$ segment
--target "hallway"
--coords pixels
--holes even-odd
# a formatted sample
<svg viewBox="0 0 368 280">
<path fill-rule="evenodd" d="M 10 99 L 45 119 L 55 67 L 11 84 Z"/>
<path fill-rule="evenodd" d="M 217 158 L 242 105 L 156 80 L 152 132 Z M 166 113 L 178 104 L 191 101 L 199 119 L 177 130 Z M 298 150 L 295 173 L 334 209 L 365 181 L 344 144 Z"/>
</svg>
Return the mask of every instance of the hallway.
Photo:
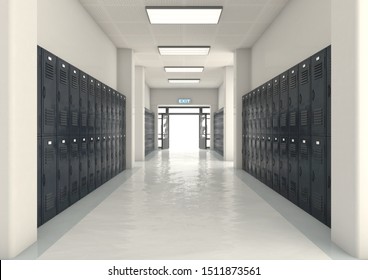
<svg viewBox="0 0 368 280">
<path fill-rule="evenodd" d="M 330 229 L 325 226 L 267 187 L 242 171 L 233 169 L 232 163 L 221 161 L 213 151 L 198 151 L 198 153 L 174 153 L 167 150 L 152 153 L 145 162 L 139 163 L 134 169 L 125 171 L 89 195 L 72 206 L 38 229 L 38 242 L 18 256 L 16 259 L 213 259 L 351 259 L 330 241 Z"/>
</svg>

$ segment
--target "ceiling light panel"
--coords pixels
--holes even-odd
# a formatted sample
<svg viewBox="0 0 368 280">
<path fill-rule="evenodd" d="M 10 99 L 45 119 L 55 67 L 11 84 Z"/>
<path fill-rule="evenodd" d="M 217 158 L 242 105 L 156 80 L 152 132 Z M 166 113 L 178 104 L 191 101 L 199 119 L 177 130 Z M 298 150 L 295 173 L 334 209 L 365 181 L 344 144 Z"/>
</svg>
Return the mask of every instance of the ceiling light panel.
<svg viewBox="0 0 368 280">
<path fill-rule="evenodd" d="M 222 11 L 223 7 L 219 6 L 212 6 L 204 7 L 192 6 L 188 7 L 176 6 L 147 6 L 146 9 L 149 20 L 151 24 L 218 24 Z"/>
<path fill-rule="evenodd" d="M 160 55 L 208 55 L 210 50 L 210 46 L 199 46 L 181 47 L 161 46 L 158 47 L 158 48 Z"/>
<path fill-rule="evenodd" d="M 200 81 L 200 79 L 168 79 L 168 82 L 171 84 L 198 84 Z"/>
<path fill-rule="evenodd" d="M 193 67 L 187 66 L 174 66 L 176 67 L 168 66 L 164 66 L 165 72 L 172 73 L 199 73 L 203 72 L 204 68 L 203 66 L 197 67 L 198 66 Z"/>
</svg>

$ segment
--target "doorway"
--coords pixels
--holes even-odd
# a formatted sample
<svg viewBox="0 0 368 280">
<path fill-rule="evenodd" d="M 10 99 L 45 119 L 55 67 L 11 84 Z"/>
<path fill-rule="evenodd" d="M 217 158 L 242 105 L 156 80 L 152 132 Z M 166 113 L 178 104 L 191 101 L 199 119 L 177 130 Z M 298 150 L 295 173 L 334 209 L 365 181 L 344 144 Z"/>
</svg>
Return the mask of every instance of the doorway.
<svg viewBox="0 0 368 280">
<path fill-rule="evenodd" d="M 158 106 L 158 148 L 163 149 L 172 149 L 178 151 L 186 151 L 190 149 L 192 150 L 196 148 L 202 149 L 206 149 L 210 148 L 211 136 L 211 119 L 210 108 L 209 106 L 199 107 L 190 107 L 188 106 L 176 107 Z"/>
</svg>

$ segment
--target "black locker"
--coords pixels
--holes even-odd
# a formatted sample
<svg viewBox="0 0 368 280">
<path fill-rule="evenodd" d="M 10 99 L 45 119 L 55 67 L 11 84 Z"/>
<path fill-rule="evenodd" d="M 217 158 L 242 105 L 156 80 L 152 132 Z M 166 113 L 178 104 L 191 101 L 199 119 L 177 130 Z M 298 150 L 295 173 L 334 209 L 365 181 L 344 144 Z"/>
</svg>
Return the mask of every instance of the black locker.
<svg viewBox="0 0 368 280">
<path fill-rule="evenodd" d="M 251 121 L 252 133 L 255 134 L 257 133 L 257 99 L 256 92 L 254 89 L 251 94 L 251 114 L 252 112 Z"/>
<path fill-rule="evenodd" d="M 272 134 L 273 130 L 273 92 L 272 81 L 270 81 L 267 83 L 266 102 L 266 133 L 268 134 Z"/>
<path fill-rule="evenodd" d="M 284 72 L 284 73 L 280 75 L 280 104 L 279 102 L 280 108 L 280 134 L 284 134 L 285 135 L 289 134 L 289 128 L 288 124 L 289 124 L 288 120 L 289 106 L 289 83 L 288 72 Z"/>
<path fill-rule="evenodd" d="M 119 119 L 120 113 L 120 100 L 121 96 L 120 93 L 116 92 L 115 109 L 115 134 L 119 134 L 120 132 L 120 117 Z"/>
<path fill-rule="evenodd" d="M 327 137 L 313 136 L 311 142 L 312 140 L 311 165 L 311 214 L 316 218 L 322 222 L 327 224 L 327 158 Z"/>
<path fill-rule="evenodd" d="M 243 169 L 247 172 L 249 173 L 249 157 L 250 153 L 249 146 L 249 136 L 247 133 L 245 136 L 245 140 L 243 144 L 244 145 L 243 162 Z"/>
<path fill-rule="evenodd" d="M 248 150 L 247 155 L 247 171 L 250 175 L 252 172 L 252 156 L 253 152 L 252 147 L 253 149 L 252 144 L 252 137 L 251 135 L 247 135 L 247 145 L 248 149 L 246 150 Z"/>
<path fill-rule="evenodd" d="M 43 74 L 42 66 L 43 64 L 42 60 L 43 58 L 43 50 L 38 45 L 37 50 L 37 100 L 37 136 L 41 136 L 42 134 L 42 92 L 43 84 L 42 86 Z"/>
<path fill-rule="evenodd" d="M 95 137 L 90 135 L 88 137 L 88 176 L 87 180 L 88 192 L 91 192 L 96 188 L 95 183 Z"/>
<path fill-rule="evenodd" d="M 260 150 L 261 146 L 260 144 L 261 140 L 260 136 L 256 136 L 256 140 L 255 138 L 256 143 L 255 146 L 256 144 L 255 161 L 255 177 L 260 180 L 261 174 L 260 156 L 261 151 Z"/>
<path fill-rule="evenodd" d="M 106 85 L 102 85 L 101 98 L 101 132 L 103 135 L 107 133 L 107 90 Z"/>
<path fill-rule="evenodd" d="M 110 130 L 113 135 L 115 134 L 115 130 L 116 114 L 116 93 L 113 89 L 111 96 L 111 126 Z"/>
<path fill-rule="evenodd" d="M 311 149 L 310 136 L 300 136 L 299 139 L 299 206 L 304 210 L 309 213 L 310 211 L 310 189 L 311 161 Z"/>
<path fill-rule="evenodd" d="M 121 134 L 122 134 L 123 131 L 122 130 L 123 112 L 123 97 L 125 97 L 121 94 L 120 93 L 119 108 L 119 126 L 118 133 Z"/>
<path fill-rule="evenodd" d="M 111 177 L 115 177 L 116 173 L 116 163 L 115 159 L 116 147 L 116 139 L 115 135 L 112 135 L 111 140 L 111 151 L 110 161 Z"/>
<path fill-rule="evenodd" d="M 57 139 L 57 171 L 58 169 L 57 178 L 57 213 L 59 213 L 66 209 L 69 205 L 69 137 L 62 136 L 58 136 Z"/>
<path fill-rule="evenodd" d="M 102 124 L 101 99 L 101 95 L 102 91 L 101 84 L 99 81 L 96 81 L 95 84 L 95 134 L 98 135 L 102 133 L 101 128 Z"/>
<path fill-rule="evenodd" d="M 260 138 L 260 181 L 266 184 L 267 182 L 267 173 L 266 156 L 267 153 L 266 148 L 266 138 L 263 134 Z"/>
<path fill-rule="evenodd" d="M 126 98 L 127 97 L 123 96 L 122 105 L 122 132 L 121 149 L 122 153 L 121 162 L 121 171 L 122 171 L 126 169 Z"/>
<path fill-rule="evenodd" d="M 280 155 L 279 166 L 280 186 L 280 194 L 287 198 L 288 198 L 288 172 L 289 174 L 288 165 L 288 137 L 286 136 L 280 136 Z"/>
<path fill-rule="evenodd" d="M 106 144 L 107 140 L 105 134 L 101 139 L 101 183 L 103 184 L 107 181 L 106 174 Z"/>
<path fill-rule="evenodd" d="M 106 133 L 109 134 L 111 133 L 111 114 L 111 106 L 112 92 L 111 88 L 108 87 L 107 89 L 106 102 L 107 121 L 106 126 Z"/>
<path fill-rule="evenodd" d="M 327 136 L 331 136 L 331 93 L 332 95 L 331 88 L 331 46 L 327 47 Z"/>
<path fill-rule="evenodd" d="M 120 135 L 118 134 L 116 134 L 115 151 L 115 167 L 116 171 L 115 169 L 116 174 L 119 174 L 120 172 L 120 155 L 119 151 L 120 147 Z"/>
<path fill-rule="evenodd" d="M 70 128 L 69 127 L 69 69 L 69 64 L 62 60 L 57 57 L 57 135 L 61 136 L 62 135 L 69 135 Z"/>
<path fill-rule="evenodd" d="M 251 164 L 250 168 L 251 174 L 252 176 L 256 177 L 256 156 L 257 158 L 256 151 L 257 153 L 256 144 L 256 136 L 254 135 L 252 135 L 251 144 Z"/>
<path fill-rule="evenodd" d="M 327 217 L 327 226 L 331 227 L 331 137 L 327 137 L 326 141 L 327 143 L 327 193 L 326 197 Z"/>
<path fill-rule="evenodd" d="M 327 53 L 325 49 L 315 54 L 311 59 L 311 85 L 312 89 L 311 96 L 311 114 L 312 118 L 311 125 L 311 134 L 315 136 L 327 136 Z"/>
<path fill-rule="evenodd" d="M 69 165 L 70 179 L 70 183 L 69 198 L 70 204 L 72 204 L 79 200 L 79 179 L 80 181 L 79 174 L 79 159 L 80 153 L 79 155 L 80 145 L 80 140 L 79 136 L 71 136 L 70 139 L 70 152 Z"/>
<path fill-rule="evenodd" d="M 95 147 L 95 186 L 96 188 L 100 187 L 102 183 L 101 168 L 101 159 L 102 155 L 101 148 L 101 136 L 96 136 Z"/>
<path fill-rule="evenodd" d="M 299 81 L 298 79 L 299 85 L 299 135 L 310 135 L 311 130 L 310 129 L 311 121 L 310 123 L 311 115 L 310 111 L 311 109 L 311 95 L 310 97 L 311 89 L 310 66 L 310 59 L 308 59 L 299 64 Z"/>
<path fill-rule="evenodd" d="M 125 171 L 125 156 L 123 151 L 125 150 L 124 145 L 123 134 L 121 134 L 120 137 L 119 154 L 119 158 L 120 162 L 119 165 L 120 171 L 121 173 L 124 169 Z"/>
<path fill-rule="evenodd" d="M 111 173 L 111 144 L 112 140 L 110 135 L 109 134 L 106 138 L 107 142 L 106 140 L 106 179 L 107 181 L 111 179 L 112 178 Z"/>
<path fill-rule="evenodd" d="M 272 157 L 273 155 L 273 164 L 272 168 L 273 178 L 273 189 L 278 192 L 280 192 L 280 182 L 279 165 L 280 167 L 279 160 L 280 158 L 279 154 L 280 150 L 279 152 L 280 141 L 278 136 L 274 136 L 272 146 L 273 152 Z"/>
<path fill-rule="evenodd" d="M 81 198 L 88 194 L 88 140 L 86 136 L 81 136 L 80 139 L 80 167 L 80 194 L 80 198 Z"/>
<path fill-rule="evenodd" d="M 298 205 L 299 185 L 299 173 L 298 175 L 299 169 L 299 148 L 298 150 L 299 139 L 296 137 L 290 136 L 289 139 L 289 149 L 288 153 L 289 157 L 289 161 L 288 166 L 289 164 L 288 185 L 289 189 L 288 194 L 288 199 L 295 204 Z"/>
<path fill-rule="evenodd" d="M 50 53 L 43 49 L 42 54 L 42 67 L 41 65 L 42 73 L 42 79 L 41 77 L 42 85 L 42 102 L 41 106 L 42 112 L 42 128 L 41 132 L 43 136 L 50 135 L 56 135 L 57 127 L 56 117 L 57 111 L 57 71 L 56 56 Z"/>
<path fill-rule="evenodd" d="M 46 222 L 55 216 L 57 212 L 56 202 L 57 198 L 57 149 L 56 136 L 52 136 L 48 137 L 46 136 L 42 138 L 42 189 L 41 191 L 42 201 L 41 205 L 42 209 L 42 223 Z"/>
<path fill-rule="evenodd" d="M 295 136 L 297 136 L 299 132 L 298 120 L 299 114 L 299 101 L 298 80 L 298 66 L 295 66 L 289 70 L 289 115 L 288 119 L 289 129 L 289 134 Z"/>
<path fill-rule="evenodd" d="M 95 79 L 91 77 L 89 77 L 88 86 L 88 133 L 89 137 L 95 135 L 95 120 L 96 116 L 95 105 L 96 100 L 95 93 Z"/>
<path fill-rule="evenodd" d="M 273 153 L 272 144 L 273 140 L 271 136 L 267 136 L 266 141 L 266 167 L 267 171 L 266 176 L 266 185 L 271 188 L 273 188 L 273 170 L 272 172 L 273 166 Z"/>
<path fill-rule="evenodd" d="M 276 135 L 279 134 L 280 130 L 279 131 L 280 125 L 280 90 L 279 77 L 275 77 L 273 80 L 272 90 L 273 92 L 273 106 L 272 111 L 273 109 L 272 126 L 272 133 Z"/>
<path fill-rule="evenodd" d="M 38 227 L 43 224 L 42 223 L 42 137 L 37 137 L 37 225 Z"/>
<path fill-rule="evenodd" d="M 79 75 L 79 71 L 76 67 L 70 66 L 70 76 L 69 74 L 70 80 L 69 78 L 70 84 L 69 90 L 70 110 L 70 119 L 69 117 L 70 123 L 70 135 L 79 135 L 80 120 L 79 122 L 80 116 L 79 112 L 80 106 L 79 102 L 80 96 Z"/>
<path fill-rule="evenodd" d="M 256 133 L 259 134 L 261 133 L 261 88 L 257 88 L 256 91 L 256 117 L 255 115 L 256 121 Z"/>
<path fill-rule="evenodd" d="M 80 105 L 79 109 L 80 117 L 80 131 L 79 131 L 81 136 L 87 135 L 88 129 L 88 79 L 88 75 L 80 71 Z"/>
<path fill-rule="evenodd" d="M 267 84 L 263 85 L 262 85 L 261 89 L 260 100 L 260 122 L 260 133 L 262 134 L 266 134 L 267 130 L 266 125 L 267 118 L 266 120 L 267 114 L 266 108 L 267 106 Z"/>
<path fill-rule="evenodd" d="M 246 142 L 246 135 L 247 131 L 246 126 L 247 118 L 246 113 L 247 115 L 246 109 L 247 111 L 246 102 L 246 95 L 243 95 L 242 98 L 242 169 L 245 170 L 246 170 L 246 155 L 247 151 Z"/>
</svg>

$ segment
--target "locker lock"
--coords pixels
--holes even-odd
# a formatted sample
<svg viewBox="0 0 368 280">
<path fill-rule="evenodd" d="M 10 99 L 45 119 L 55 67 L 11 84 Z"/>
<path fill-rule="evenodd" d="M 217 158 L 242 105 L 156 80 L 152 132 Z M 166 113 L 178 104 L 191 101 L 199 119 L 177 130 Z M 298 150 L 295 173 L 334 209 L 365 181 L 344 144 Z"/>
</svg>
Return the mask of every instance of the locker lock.
<svg viewBox="0 0 368 280">
<path fill-rule="evenodd" d="M 77 73 L 75 69 L 73 72 L 75 75 Z"/>
<path fill-rule="evenodd" d="M 62 64 L 62 67 L 65 68 L 65 64 Z"/>
<path fill-rule="evenodd" d="M 48 56 L 48 60 L 51 61 L 52 61 L 52 57 L 50 56 Z"/>
<path fill-rule="evenodd" d="M 302 140 L 302 143 L 305 144 L 306 142 L 306 140 Z"/>
<path fill-rule="evenodd" d="M 320 59 L 319 55 L 316 59 L 316 61 L 319 61 Z"/>
<path fill-rule="evenodd" d="M 85 74 L 84 76 L 83 74 L 83 78 L 86 78 Z"/>
<path fill-rule="evenodd" d="M 62 142 L 64 145 L 66 141 L 63 139 Z"/>
<path fill-rule="evenodd" d="M 52 141 L 48 141 L 48 145 L 52 145 Z"/>
<path fill-rule="evenodd" d="M 302 64 L 304 65 L 301 67 L 305 68 L 306 66 L 306 64 Z"/>
<path fill-rule="evenodd" d="M 292 70 L 292 74 L 296 73 L 294 72 L 296 71 Z"/>
<path fill-rule="evenodd" d="M 316 145 L 320 145 L 320 141 L 316 141 Z"/>
<path fill-rule="evenodd" d="M 77 140 L 75 139 L 73 139 L 73 141 L 75 144 Z"/>
</svg>

